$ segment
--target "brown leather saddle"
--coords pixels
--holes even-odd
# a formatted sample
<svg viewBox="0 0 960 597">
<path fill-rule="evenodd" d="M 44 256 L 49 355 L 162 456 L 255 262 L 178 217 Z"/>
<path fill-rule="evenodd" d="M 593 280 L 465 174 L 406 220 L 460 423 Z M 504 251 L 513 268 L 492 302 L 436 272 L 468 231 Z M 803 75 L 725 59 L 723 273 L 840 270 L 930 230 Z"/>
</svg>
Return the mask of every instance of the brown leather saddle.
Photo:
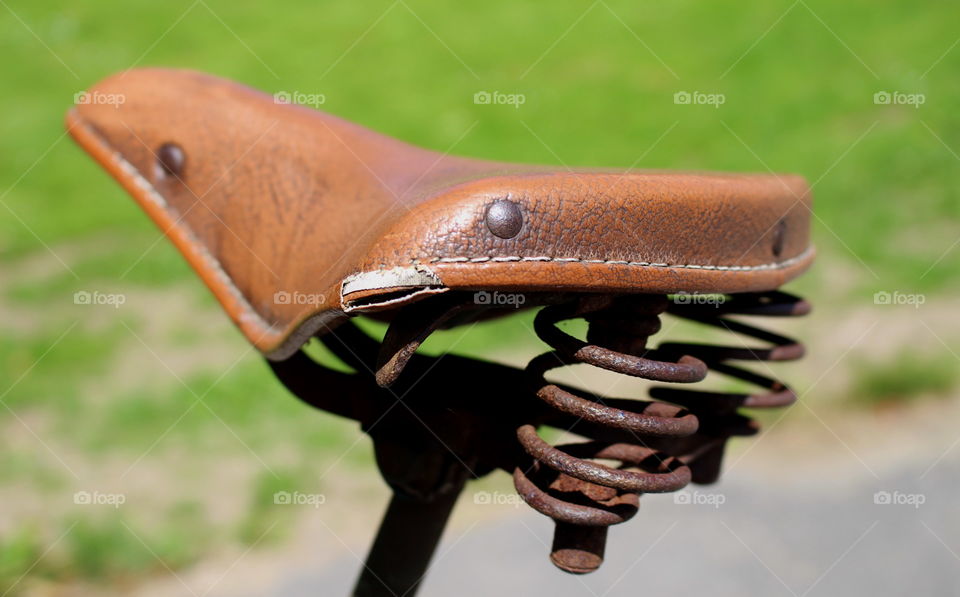
<svg viewBox="0 0 960 597">
<path fill-rule="evenodd" d="M 750 292 L 773 290 L 802 272 L 815 256 L 809 241 L 810 193 L 798 176 L 653 171 L 569 170 L 461 158 L 417 148 L 345 121 L 209 75 L 181 70 L 139 69 L 112 76 L 90 90 L 91 95 L 118 94 L 124 102 L 81 104 L 66 115 L 70 135 L 114 176 L 178 247 L 247 337 L 266 356 L 277 361 L 291 356 L 310 336 L 332 329 L 349 315 L 391 311 L 423 298 L 453 290 L 531 292 L 558 291 L 619 293 Z"/>
<path fill-rule="evenodd" d="M 419 149 L 344 121 L 205 74 L 145 68 L 113 76 L 91 90 L 91 96 L 123 97 L 123 102 L 81 104 L 67 114 L 68 130 L 137 200 L 188 259 L 250 341 L 270 359 L 273 371 L 291 392 L 312 406 L 357 420 L 373 440 L 378 467 L 395 493 L 354 593 L 360 597 L 411 594 L 420 583 L 447 518 L 466 480 L 500 469 L 512 474 L 518 494 L 527 504 L 556 522 L 550 561 L 572 574 L 594 571 L 603 561 L 607 529 L 636 515 L 641 494 L 677 491 L 689 483 L 709 484 L 718 478 L 727 439 L 756 433 L 758 426 L 738 408 L 782 408 L 797 398 L 783 382 L 740 364 L 800 359 L 804 347 L 792 339 L 755 327 L 738 316 L 802 316 L 811 308 L 805 301 L 776 290 L 810 265 L 814 253 L 809 243 L 810 194 L 802 179 L 796 176 L 596 170 L 563 170 L 458 158 Z M 528 306 L 542 306 L 532 330 L 551 348 L 522 369 L 453 355 L 433 357 L 416 353 L 420 342 L 438 327 L 503 313 L 496 296 L 529 298 Z M 650 388 L 651 401 L 604 397 L 547 380 L 550 370 L 579 363 L 654 382 L 682 385 Z M 748 339 L 725 345 L 670 342 L 647 345 L 660 328 L 660 315 L 682 318 Z M 315 361 L 297 348 L 314 335 L 352 371 L 348 374 Z M 710 371 L 761 388 L 754 393 L 721 392 L 696 386 Z M 356 314 L 373 314 L 391 323 L 381 343 L 345 321 Z M 573 432 L 589 441 L 551 447 L 537 432 L 544 426 Z M 557 325 L 575 318 L 588 323 L 584 339 L 567 334 Z"/>
</svg>

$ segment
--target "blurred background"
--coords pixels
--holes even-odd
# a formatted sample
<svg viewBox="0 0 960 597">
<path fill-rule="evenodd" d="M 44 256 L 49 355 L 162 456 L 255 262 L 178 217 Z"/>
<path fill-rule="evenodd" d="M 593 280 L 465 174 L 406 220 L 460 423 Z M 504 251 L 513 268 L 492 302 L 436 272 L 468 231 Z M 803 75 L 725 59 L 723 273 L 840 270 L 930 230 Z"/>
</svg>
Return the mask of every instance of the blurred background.
<svg viewBox="0 0 960 597">
<path fill-rule="evenodd" d="M 0 583 L 0 595 L 346 595 L 387 498 L 366 439 L 353 424 L 307 408 L 283 390 L 175 250 L 127 195 L 64 135 L 62 117 L 79 92 L 111 73 L 136 66 L 165 65 L 206 71 L 301 101 L 378 131 L 435 150 L 496 160 L 578 166 L 799 172 L 813 185 L 818 263 L 790 289 L 813 299 L 814 315 L 784 328 L 809 344 L 808 359 L 776 370 L 798 390 L 802 401 L 786 411 L 763 415 L 764 435 L 734 443 L 723 480 L 697 504 L 649 495 L 635 520 L 611 532 L 606 566 L 585 579 L 561 575 L 546 560 L 552 524 L 518 504 L 505 474 L 482 480 L 465 491 L 423 595 L 483 595 L 506 590 L 525 595 L 625 595 L 648 590 L 739 595 L 960 594 L 960 514 L 953 505 L 960 475 L 960 317 L 960 246 L 960 52 L 955 3 L 802 0 L 645 3 L 622 0 L 570 3 L 375 1 L 360 3 L 183 1 L 67 3 L 0 0 L 0 46 L 3 50 L 0 134 Z M 521 364 L 544 348 L 516 318 L 437 335 L 425 346 Z M 125 297 L 120 305 L 76 305 L 74 293 L 96 291 Z M 273 503 L 278 490 L 323 496 L 322 503 L 288 506 Z"/>
</svg>

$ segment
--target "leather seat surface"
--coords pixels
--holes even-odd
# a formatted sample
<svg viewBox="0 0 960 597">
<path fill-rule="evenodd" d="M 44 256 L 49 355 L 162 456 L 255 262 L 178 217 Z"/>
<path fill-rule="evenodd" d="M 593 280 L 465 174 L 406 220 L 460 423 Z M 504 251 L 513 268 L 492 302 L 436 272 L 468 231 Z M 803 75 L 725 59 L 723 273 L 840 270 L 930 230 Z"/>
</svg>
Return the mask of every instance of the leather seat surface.
<svg viewBox="0 0 960 597">
<path fill-rule="evenodd" d="M 239 84 L 201 73 L 162 69 L 138 69 L 114 75 L 88 91 L 93 101 L 76 106 L 66 115 L 69 132 L 129 192 L 178 247 L 252 343 L 270 358 L 286 358 L 313 334 L 351 314 L 388 309 L 452 289 L 497 291 L 676 292 L 740 292 L 773 290 L 802 272 L 814 258 L 809 242 L 810 192 L 798 176 L 652 171 L 570 170 L 460 158 L 417 148 L 330 115 L 282 101 Z M 507 234 L 489 221 L 488 212 L 496 202 L 509 202 Z M 110 94 L 124 101 L 109 103 L 94 101 Z"/>
</svg>

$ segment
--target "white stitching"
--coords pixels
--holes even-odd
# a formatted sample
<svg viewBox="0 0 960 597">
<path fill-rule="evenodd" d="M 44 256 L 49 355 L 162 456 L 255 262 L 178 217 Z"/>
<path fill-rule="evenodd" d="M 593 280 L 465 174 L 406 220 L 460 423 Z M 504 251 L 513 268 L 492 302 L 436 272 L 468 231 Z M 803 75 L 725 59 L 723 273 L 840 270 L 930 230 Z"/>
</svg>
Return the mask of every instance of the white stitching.
<svg viewBox="0 0 960 597">
<path fill-rule="evenodd" d="M 548 262 L 619 265 L 668 269 L 698 269 L 724 271 L 753 271 L 781 269 L 803 260 L 812 253 L 813 248 L 809 247 L 802 253 L 785 261 L 753 266 L 738 266 L 650 263 L 651 262 L 598 259 L 587 259 L 571 257 L 531 256 L 436 257 L 429 259 L 429 263 Z M 277 328 L 266 320 L 249 302 L 224 269 L 219 260 L 210 253 L 184 221 L 175 220 L 173 226 L 179 228 L 189 240 L 193 248 L 207 264 L 219 280 L 245 312 L 238 315 L 242 319 L 252 319 L 261 327 L 275 332 Z M 163 197 L 142 174 L 91 127 L 84 122 L 78 123 L 99 143 L 106 148 L 109 156 L 145 194 L 148 198 L 172 217 L 177 214 Z M 283 345 L 297 334 L 295 329 Z M 412 263 L 419 263 L 415 258 Z"/>
<path fill-rule="evenodd" d="M 102 137 L 99 133 L 85 122 L 80 121 L 79 125 L 98 143 L 105 149 L 108 156 L 130 179 L 138 187 L 143 191 L 147 198 L 167 214 L 173 221 L 170 227 L 179 230 L 188 240 L 191 246 L 210 269 L 218 280 L 240 305 L 242 312 L 237 316 L 242 320 L 252 320 L 254 324 L 276 334 L 278 328 L 266 320 L 250 303 L 236 285 L 219 260 L 208 250 L 178 213 L 143 175 Z"/>
<path fill-rule="evenodd" d="M 428 263 L 475 263 L 498 262 L 547 262 L 619 265 L 668 269 L 696 269 L 716 271 L 756 271 L 782 269 L 804 260 L 812 254 L 813 248 L 809 247 L 800 254 L 783 261 L 751 266 L 699 264 L 675 264 L 635 261 L 596 259 L 586 259 L 573 257 L 525 256 L 491 256 L 469 257 L 434 257 L 429 259 Z M 412 263 L 417 263 L 421 260 L 413 259 Z"/>
</svg>

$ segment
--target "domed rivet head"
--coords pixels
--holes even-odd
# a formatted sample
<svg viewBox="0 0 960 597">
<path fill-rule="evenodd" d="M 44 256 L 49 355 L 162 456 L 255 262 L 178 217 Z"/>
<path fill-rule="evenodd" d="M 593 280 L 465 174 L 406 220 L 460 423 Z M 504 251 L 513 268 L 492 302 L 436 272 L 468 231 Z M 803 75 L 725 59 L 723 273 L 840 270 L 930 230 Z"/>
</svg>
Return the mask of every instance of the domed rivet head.
<svg viewBox="0 0 960 597">
<path fill-rule="evenodd" d="M 174 143 L 168 142 L 160 146 L 156 153 L 157 167 L 159 176 L 173 176 L 178 178 L 182 177 L 185 161 L 185 154 L 181 147 Z"/>
<path fill-rule="evenodd" d="M 523 217 L 520 209 L 517 203 L 504 199 L 493 202 L 487 209 L 486 214 L 486 223 L 489 230 L 495 235 L 501 238 L 507 239 L 515 237 L 520 231 L 523 225 Z"/>
<path fill-rule="evenodd" d="M 775 257 L 779 257 L 782 253 L 784 246 L 786 230 L 786 223 L 784 220 L 780 220 L 775 226 L 773 233 L 773 237 L 772 252 Z"/>
</svg>

